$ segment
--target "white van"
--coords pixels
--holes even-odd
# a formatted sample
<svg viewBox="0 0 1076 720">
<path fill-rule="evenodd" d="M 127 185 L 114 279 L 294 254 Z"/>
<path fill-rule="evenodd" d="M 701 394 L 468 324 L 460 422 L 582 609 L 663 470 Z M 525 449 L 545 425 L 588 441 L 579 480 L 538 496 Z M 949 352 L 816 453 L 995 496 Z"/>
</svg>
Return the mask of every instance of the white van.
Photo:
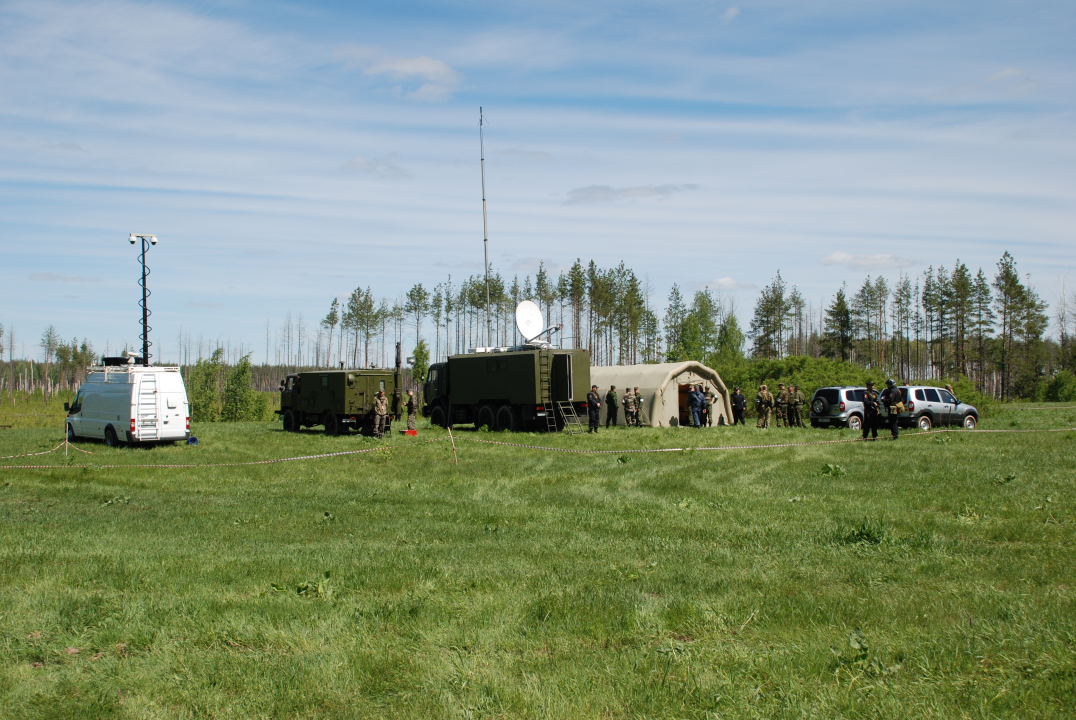
<svg viewBox="0 0 1076 720">
<path fill-rule="evenodd" d="M 189 404 L 179 367 L 145 367 L 125 358 L 121 364 L 108 357 L 105 365 L 90 368 L 86 380 L 81 385 L 73 403 L 64 405 L 67 412 L 67 434 L 70 441 L 79 438 L 101 438 L 111 447 L 123 441 L 131 444 L 173 442 L 190 438 Z"/>
</svg>

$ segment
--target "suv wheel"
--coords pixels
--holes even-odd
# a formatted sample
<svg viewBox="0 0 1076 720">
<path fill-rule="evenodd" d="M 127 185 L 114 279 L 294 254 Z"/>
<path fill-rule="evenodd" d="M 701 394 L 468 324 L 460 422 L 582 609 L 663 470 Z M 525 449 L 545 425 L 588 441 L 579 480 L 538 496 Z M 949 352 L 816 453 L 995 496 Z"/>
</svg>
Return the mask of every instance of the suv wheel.
<svg viewBox="0 0 1076 720">
<path fill-rule="evenodd" d="M 817 415 L 825 415 L 829 413 L 830 405 L 827 399 L 823 397 L 817 397 L 812 401 L 811 408 L 812 412 Z"/>
<path fill-rule="evenodd" d="M 857 415 L 852 415 L 848 420 L 848 428 L 854 431 L 858 431 L 862 429 L 862 418 Z"/>
<path fill-rule="evenodd" d="M 963 423 L 963 427 L 968 430 L 974 430 L 977 425 L 977 418 L 973 415 L 969 414 L 964 416 Z"/>
<path fill-rule="evenodd" d="M 925 414 L 918 419 L 917 424 L 921 431 L 929 431 L 932 427 L 932 423 L 930 417 Z"/>
</svg>

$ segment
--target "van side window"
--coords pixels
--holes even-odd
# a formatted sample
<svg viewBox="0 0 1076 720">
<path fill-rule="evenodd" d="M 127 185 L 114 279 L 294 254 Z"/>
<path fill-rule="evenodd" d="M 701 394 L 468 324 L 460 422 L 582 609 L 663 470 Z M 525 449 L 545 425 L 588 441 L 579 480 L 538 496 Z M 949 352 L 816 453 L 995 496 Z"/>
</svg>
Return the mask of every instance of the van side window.
<svg viewBox="0 0 1076 720">
<path fill-rule="evenodd" d="M 925 390 L 926 400 L 929 402 L 941 402 L 941 400 L 936 389 L 932 388 L 926 388 Z"/>
<path fill-rule="evenodd" d="M 922 389 L 917 389 L 914 391 L 915 395 L 915 399 L 919 401 L 925 401 L 924 393 Z"/>
</svg>

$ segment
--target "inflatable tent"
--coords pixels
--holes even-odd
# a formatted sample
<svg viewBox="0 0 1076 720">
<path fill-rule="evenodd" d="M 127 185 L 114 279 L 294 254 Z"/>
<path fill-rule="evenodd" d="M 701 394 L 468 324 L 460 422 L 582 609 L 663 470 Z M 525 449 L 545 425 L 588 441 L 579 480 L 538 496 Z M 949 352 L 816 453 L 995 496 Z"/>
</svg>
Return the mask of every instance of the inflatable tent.
<svg viewBox="0 0 1076 720">
<path fill-rule="evenodd" d="M 702 384 L 705 394 L 715 393 L 719 399 L 714 405 L 713 425 L 730 424 L 732 416 L 730 394 L 717 372 L 699 362 L 687 361 L 676 363 L 591 367 L 591 383 L 597 385 L 602 402 L 600 421 L 604 425 L 606 418 L 605 396 L 611 385 L 615 385 L 621 402 L 618 418 L 619 423 L 624 424 L 623 399 L 627 388 L 639 387 L 643 401 L 640 423 L 645 426 L 664 427 L 691 426 L 690 411 L 688 407 L 688 393 L 692 385 Z"/>
</svg>

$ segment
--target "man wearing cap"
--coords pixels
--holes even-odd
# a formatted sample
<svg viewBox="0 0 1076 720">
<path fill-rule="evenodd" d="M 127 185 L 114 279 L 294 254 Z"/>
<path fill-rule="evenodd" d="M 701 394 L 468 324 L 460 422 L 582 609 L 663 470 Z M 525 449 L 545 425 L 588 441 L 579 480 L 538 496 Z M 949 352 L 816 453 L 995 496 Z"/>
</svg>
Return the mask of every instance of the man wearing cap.
<svg viewBox="0 0 1076 720">
<path fill-rule="evenodd" d="M 868 435 L 873 433 L 871 440 L 876 440 L 878 433 L 878 427 L 880 420 L 880 409 L 879 396 L 875 389 L 875 384 L 873 380 L 866 383 L 866 389 L 864 393 L 863 402 L 864 415 L 863 419 L 862 434 L 863 440 L 868 440 Z"/>
<path fill-rule="evenodd" d="M 373 407 L 375 418 L 375 422 L 374 431 L 377 438 L 382 440 L 385 430 L 388 412 L 388 401 L 384 390 L 379 390 L 373 402 Z"/>
<path fill-rule="evenodd" d="M 607 414 L 606 427 L 609 428 L 610 424 L 616 427 L 619 405 L 619 399 L 615 385 L 611 385 L 605 397 L 607 408 Z"/>
<path fill-rule="evenodd" d="M 733 425 L 738 423 L 746 425 L 745 419 L 746 401 L 745 397 L 742 393 L 740 387 L 734 387 L 734 392 L 730 399 L 733 413 Z"/>
<path fill-rule="evenodd" d="M 635 406 L 635 398 L 630 386 L 625 389 L 625 395 L 623 400 L 623 404 L 625 420 L 625 426 L 632 427 L 632 418 Z"/>
<path fill-rule="evenodd" d="M 599 413 L 601 405 L 599 398 L 597 385 L 592 385 L 591 391 L 587 396 L 587 403 L 589 427 L 588 433 L 597 433 L 599 426 Z"/>
<path fill-rule="evenodd" d="M 407 392 L 407 398 L 405 402 L 405 406 L 407 413 L 407 430 L 415 431 L 416 427 L 416 423 L 418 406 L 418 400 L 411 388 Z"/>
<path fill-rule="evenodd" d="M 643 407 L 643 397 L 638 387 L 634 387 L 633 390 L 635 398 L 635 406 L 633 416 L 633 422 L 636 427 L 641 427 L 641 414 Z"/>
</svg>

